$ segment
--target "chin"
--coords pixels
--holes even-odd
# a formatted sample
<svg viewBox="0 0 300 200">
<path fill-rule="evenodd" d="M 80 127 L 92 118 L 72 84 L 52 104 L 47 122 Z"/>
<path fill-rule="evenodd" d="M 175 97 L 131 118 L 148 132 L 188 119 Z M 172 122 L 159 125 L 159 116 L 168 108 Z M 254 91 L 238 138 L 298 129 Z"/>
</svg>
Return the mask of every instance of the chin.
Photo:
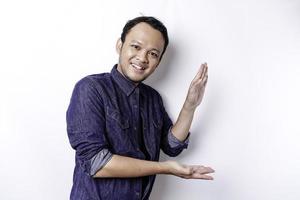
<svg viewBox="0 0 300 200">
<path fill-rule="evenodd" d="M 135 83 L 138 83 L 143 81 L 145 79 L 137 77 L 130 75 L 125 75 L 126 78 L 131 81 Z"/>
<path fill-rule="evenodd" d="M 143 81 L 145 79 L 143 78 L 144 79 L 141 78 L 137 79 L 139 78 L 130 78 L 130 80 L 136 83 L 139 83 Z"/>
</svg>

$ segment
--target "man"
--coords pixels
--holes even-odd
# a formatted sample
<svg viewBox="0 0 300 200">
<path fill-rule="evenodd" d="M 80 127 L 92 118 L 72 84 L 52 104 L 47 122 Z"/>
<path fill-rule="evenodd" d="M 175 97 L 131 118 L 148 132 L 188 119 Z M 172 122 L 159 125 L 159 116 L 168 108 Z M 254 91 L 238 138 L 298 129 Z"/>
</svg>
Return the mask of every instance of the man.
<svg viewBox="0 0 300 200">
<path fill-rule="evenodd" d="M 103 199 L 107 200 L 112 199 L 132 200 L 137 199 L 148 199 L 150 195 L 156 174 L 170 174 L 184 178 L 213 180 L 209 173 L 215 172 L 210 167 L 182 165 L 174 161 L 159 162 L 160 148 L 169 156 L 177 156 L 188 144 L 189 131 L 196 107 L 201 103 L 207 81 L 207 64 L 202 64 L 197 74 L 193 80 L 188 91 L 187 97 L 175 124 L 173 124 L 164 108 L 162 99 L 158 92 L 141 82 L 154 72 L 160 62 L 168 44 L 168 37 L 167 30 L 163 24 L 155 18 L 143 16 L 128 21 L 123 30 L 121 37 L 117 42 L 116 49 L 119 55 L 119 60 L 110 73 L 105 73 L 87 76 L 78 82 L 75 86 L 67 113 L 67 130 L 71 145 L 76 151 L 76 163 L 72 190 L 70 198 L 75 200 Z"/>
</svg>

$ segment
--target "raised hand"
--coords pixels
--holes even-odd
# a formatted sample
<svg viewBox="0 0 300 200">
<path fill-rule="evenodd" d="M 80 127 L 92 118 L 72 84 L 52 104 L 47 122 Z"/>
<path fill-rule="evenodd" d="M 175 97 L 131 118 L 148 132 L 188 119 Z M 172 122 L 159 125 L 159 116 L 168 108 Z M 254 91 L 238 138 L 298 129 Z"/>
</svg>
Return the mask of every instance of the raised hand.
<svg viewBox="0 0 300 200">
<path fill-rule="evenodd" d="M 185 101 L 184 106 L 187 109 L 195 109 L 202 101 L 204 94 L 205 89 L 208 79 L 208 68 L 207 63 L 203 63 L 205 64 L 201 64 L 200 68 L 198 72 L 192 81 L 189 88 L 187 96 Z"/>
</svg>

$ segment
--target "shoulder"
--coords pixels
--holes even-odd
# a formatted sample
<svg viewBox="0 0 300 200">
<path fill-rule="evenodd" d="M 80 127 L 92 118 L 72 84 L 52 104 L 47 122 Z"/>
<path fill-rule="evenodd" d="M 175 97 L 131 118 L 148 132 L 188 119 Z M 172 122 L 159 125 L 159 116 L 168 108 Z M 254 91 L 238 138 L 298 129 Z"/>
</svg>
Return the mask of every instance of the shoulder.
<svg viewBox="0 0 300 200">
<path fill-rule="evenodd" d="M 111 77 L 110 73 L 102 73 L 98 74 L 94 74 L 88 75 L 79 80 L 76 84 L 93 84 L 95 85 L 104 83 L 110 80 L 111 78 Z"/>
<path fill-rule="evenodd" d="M 78 89 L 89 90 L 102 90 L 102 88 L 108 85 L 111 81 L 111 77 L 110 73 L 101 73 L 99 74 L 94 74 L 88 75 L 79 80 L 75 85 L 75 89 L 78 88 Z"/>
</svg>

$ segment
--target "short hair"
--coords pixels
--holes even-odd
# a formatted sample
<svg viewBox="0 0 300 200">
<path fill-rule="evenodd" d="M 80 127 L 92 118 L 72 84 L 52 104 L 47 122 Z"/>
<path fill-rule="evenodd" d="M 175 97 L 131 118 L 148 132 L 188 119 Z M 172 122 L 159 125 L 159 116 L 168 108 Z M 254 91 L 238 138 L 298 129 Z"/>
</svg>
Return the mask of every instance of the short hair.
<svg viewBox="0 0 300 200">
<path fill-rule="evenodd" d="M 143 22 L 148 24 L 149 25 L 153 28 L 159 31 L 162 35 L 164 39 L 164 48 L 160 58 L 161 59 L 169 43 L 169 41 L 167 29 L 163 23 L 154 17 L 150 16 L 139 16 L 141 17 L 137 17 L 128 21 L 123 28 L 123 30 L 121 36 L 121 40 L 124 44 L 126 36 L 133 27 L 138 24 Z"/>
</svg>

